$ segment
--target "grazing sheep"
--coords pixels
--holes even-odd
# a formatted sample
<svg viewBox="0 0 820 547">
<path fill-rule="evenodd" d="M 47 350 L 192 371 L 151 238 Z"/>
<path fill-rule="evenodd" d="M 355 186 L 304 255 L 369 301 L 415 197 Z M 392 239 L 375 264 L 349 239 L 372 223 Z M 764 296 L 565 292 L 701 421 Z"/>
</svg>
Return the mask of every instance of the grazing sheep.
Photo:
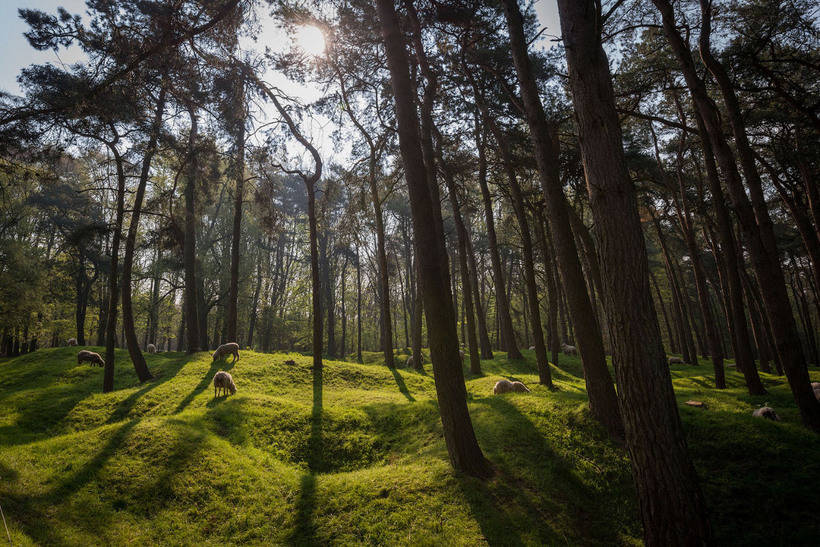
<svg viewBox="0 0 820 547">
<path fill-rule="evenodd" d="M 70 346 L 77 346 L 78 344 L 76 338 L 71 338 L 67 340 L 67 345 Z"/>
<path fill-rule="evenodd" d="M 77 360 L 78 364 L 82 364 L 84 362 L 89 362 L 93 365 L 104 367 L 104 361 L 100 354 L 86 350 L 80 350 L 77 355 Z"/>
<path fill-rule="evenodd" d="M 570 345 L 563 343 L 561 347 L 563 353 L 571 355 L 577 355 L 578 351 L 576 346 Z"/>
<path fill-rule="evenodd" d="M 505 379 L 501 379 L 494 386 L 493 392 L 495 395 L 504 393 L 517 392 L 521 393 L 530 392 L 530 390 L 521 382 L 517 381 L 511 382 Z"/>
<path fill-rule="evenodd" d="M 228 355 L 234 355 L 234 362 L 239 359 L 239 347 L 238 343 L 232 342 L 230 343 L 222 344 L 214 351 L 213 356 L 213 362 Z"/>
<path fill-rule="evenodd" d="M 218 371 L 214 376 L 213 380 L 215 391 L 215 397 L 217 397 L 219 392 L 223 392 L 226 396 L 230 391 L 230 394 L 236 394 L 237 389 L 232 377 L 228 372 L 222 371 Z"/>
<path fill-rule="evenodd" d="M 531 391 L 522 383 L 523 382 L 518 381 L 515 381 L 511 383 L 511 390 L 512 392 L 527 393 Z"/>
<path fill-rule="evenodd" d="M 157 352 L 156 347 L 154 344 L 148 344 L 146 349 L 148 353 L 150 353 L 152 354 Z"/>
<path fill-rule="evenodd" d="M 752 415 L 756 417 L 766 418 L 775 421 L 782 421 L 775 411 L 775 410 L 768 406 L 764 406 L 755 410 Z"/>
<path fill-rule="evenodd" d="M 669 357 L 668 362 L 669 365 L 678 364 L 684 364 L 684 362 L 680 357 L 672 356 L 674 357 Z"/>
</svg>

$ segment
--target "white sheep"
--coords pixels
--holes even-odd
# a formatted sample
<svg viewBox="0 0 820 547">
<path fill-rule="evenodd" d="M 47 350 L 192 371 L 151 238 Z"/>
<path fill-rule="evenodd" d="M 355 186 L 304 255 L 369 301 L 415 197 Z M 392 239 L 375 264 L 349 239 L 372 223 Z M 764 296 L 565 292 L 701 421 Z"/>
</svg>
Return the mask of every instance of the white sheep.
<svg viewBox="0 0 820 547">
<path fill-rule="evenodd" d="M 101 355 L 97 353 L 87 350 L 80 350 L 77 355 L 77 360 L 78 364 L 82 364 L 84 362 L 89 362 L 93 365 L 104 367 L 104 361 Z"/>
<path fill-rule="evenodd" d="M 820 401 L 820 382 L 813 382 L 812 381 L 811 386 L 814 392 L 814 394 L 817 400 Z"/>
<path fill-rule="evenodd" d="M 146 348 L 147 352 L 152 354 L 157 352 L 156 347 L 154 344 L 149 343 Z"/>
<path fill-rule="evenodd" d="M 215 393 L 214 397 L 217 397 L 219 392 L 224 392 L 227 397 L 229 391 L 231 394 L 236 394 L 237 389 L 232 377 L 228 372 L 222 371 L 218 371 L 213 378 Z"/>
<path fill-rule="evenodd" d="M 214 361 L 215 361 L 228 355 L 233 355 L 234 357 L 233 363 L 234 362 L 239 359 L 239 347 L 238 343 L 232 342 L 230 343 L 222 344 L 215 350 L 212 356 Z"/>
<path fill-rule="evenodd" d="M 530 346 L 529 349 L 530 351 L 534 351 L 535 350 L 535 346 Z"/>
<path fill-rule="evenodd" d="M 77 340 L 76 338 L 71 338 L 67 340 L 67 345 L 70 346 L 76 346 L 78 345 Z"/>
<path fill-rule="evenodd" d="M 668 361 L 668 365 L 679 364 L 684 364 L 684 362 L 681 357 L 672 356 L 674 357 L 669 357 Z"/>
<path fill-rule="evenodd" d="M 768 406 L 764 406 L 755 410 L 752 415 L 755 417 L 766 418 L 775 421 L 782 421 L 775 411 L 775 410 Z"/>
</svg>

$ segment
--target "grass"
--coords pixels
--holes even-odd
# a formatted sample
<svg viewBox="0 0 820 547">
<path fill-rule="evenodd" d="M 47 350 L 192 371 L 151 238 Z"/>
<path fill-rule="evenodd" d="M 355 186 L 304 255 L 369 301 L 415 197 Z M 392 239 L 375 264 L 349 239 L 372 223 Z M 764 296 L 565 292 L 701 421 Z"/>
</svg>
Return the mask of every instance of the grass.
<svg viewBox="0 0 820 547">
<path fill-rule="evenodd" d="M 140 386 L 125 351 L 118 351 L 115 392 L 101 394 L 102 369 L 75 363 L 76 348 L 56 348 L 0 361 L 0 500 L 15 544 L 359 544 L 538 544 L 603 545 L 640 543 L 641 531 L 627 456 L 589 416 L 579 360 L 565 356 L 553 374 L 558 391 L 550 392 L 538 385 L 532 352 L 522 361 L 483 361 L 484 376 L 467 376 L 468 401 L 479 441 L 498 473 L 486 483 L 451 472 L 441 434 L 430 367 L 423 373 L 381 366 L 378 354 L 368 354 L 365 365 L 327 360 L 325 368 L 314 375 L 309 356 L 244 352 L 238 363 L 211 363 L 209 354 L 169 353 L 145 356 L 157 379 Z M 757 545 L 814 544 L 818 533 L 816 484 L 820 483 L 820 440 L 799 425 L 797 412 L 783 377 L 762 374 L 769 396 L 749 397 L 737 372 L 727 371 L 728 390 L 712 390 L 709 365 L 671 367 L 691 453 L 700 475 L 718 544 Z M 235 396 L 214 398 L 211 378 L 219 368 L 232 371 L 239 390 Z M 503 377 L 525 381 L 533 392 L 492 397 L 493 383 Z M 775 407 L 784 421 L 777 423 L 751 417 L 752 409 L 765 403 Z M 707 402 L 706 411 L 681 404 L 688 398 Z"/>
</svg>

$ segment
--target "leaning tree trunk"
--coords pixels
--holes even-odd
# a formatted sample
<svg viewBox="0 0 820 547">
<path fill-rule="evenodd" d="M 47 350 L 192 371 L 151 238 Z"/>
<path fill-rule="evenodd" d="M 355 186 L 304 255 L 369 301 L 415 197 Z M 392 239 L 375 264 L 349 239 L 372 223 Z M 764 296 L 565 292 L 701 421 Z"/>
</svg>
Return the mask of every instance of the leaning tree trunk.
<svg viewBox="0 0 820 547">
<path fill-rule="evenodd" d="M 156 151 L 160 132 L 162 125 L 162 116 L 164 112 L 166 91 L 164 81 L 160 90 L 154 119 L 142 164 L 125 246 L 125 253 L 123 261 L 122 299 L 123 328 L 129 353 L 138 378 L 142 382 L 153 379 L 144 357 L 139 347 L 135 329 L 131 293 L 131 280 L 133 261 L 142 205 L 150 172 L 151 161 Z"/>
<path fill-rule="evenodd" d="M 571 312 L 579 351 L 584 365 L 585 377 L 592 413 L 608 430 L 613 437 L 621 437 L 624 431 L 612 378 L 607 367 L 601 330 L 598 324 L 587 291 L 567 210 L 568 206 L 559 175 L 559 147 L 556 125 L 548 121 L 540 100 L 538 88 L 532 73 L 526 48 L 521 15 L 516 0 L 504 0 L 504 8 L 510 35 L 512 55 L 518 76 L 522 98 L 546 204 L 546 209 L 556 251 L 556 256 Z"/>
<path fill-rule="evenodd" d="M 701 545 L 710 543 L 711 534 L 703 498 L 694 467 L 689 457 L 662 343 L 660 329 L 650 293 L 647 255 L 633 186 L 627 170 L 608 62 L 600 41 L 599 12 L 594 1 L 559 0 L 559 13 L 568 62 L 570 82 L 591 206 L 598 230 L 607 301 L 607 316 L 610 322 L 614 348 L 613 361 L 618 379 L 620 401 L 647 545 Z M 513 0 L 504 0 L 508 13 L 518 9 Z"/>
<path fill-rule="evenodd" d="M 492 471 L 477 442 L 468 410 L 456 330 L 454 311 L 452 307 L 447 268 L 446 252 L 440 226 L 436 226 L 435 210 L 440 205 L 432 200 L 422 153 L 419 128 L 404 41 L 392 0 L 376 0 L 392 83 L 401 155 L 403 161 L 410 199 L 416 242 L 419 253 L 422 289 L 425 305 L 437 396 L 445 441 L 453 467 L 470 475 L 484 477 L 491 475 Z"/>
</svg>

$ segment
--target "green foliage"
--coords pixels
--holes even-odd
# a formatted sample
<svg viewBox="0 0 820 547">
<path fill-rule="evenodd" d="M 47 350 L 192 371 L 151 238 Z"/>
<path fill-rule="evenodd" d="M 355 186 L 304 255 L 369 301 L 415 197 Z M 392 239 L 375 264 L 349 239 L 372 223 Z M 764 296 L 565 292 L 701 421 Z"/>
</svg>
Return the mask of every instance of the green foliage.
<svg viewBox="0 0 820 547">
<path fill-rule="evenodd" d="M 208 354 L 165 353 L 145 356 L 157 380 L 138 385 L 126 351 L 117 351 L 116 391 L 101 395 L 101 369 L 75 363 L 76 348 L 55 348 L 0 361 L 0 498 L 15 544 L 239 543 L 518 544 L 639 544 L 640 527 L 627 454 L 609 440 L 588 412 L 579 360 L 565 355 L 553 372 L 558 391 L 550 392 L 537 384 L 532 351 L 525 361 L 507 362 L 503 355 L 481 364 L 486 375 L 466 378 L 470 408 L 479 441 L 498 473 L 485 483 L 453 473 L 447 461 L 429 364 L 424 373 L 382 367 L 376 353 L 366 355 L 367 365 L 330 361 L 315 375 L 308 356 L 243 352 L 238 363 L 212 362 Z M 707 366 L 674 366 L 672 371 L 690 449 L 701 477 L 718 544 L 806 544 L 816 538 L 815 485 L 820 478 L 820 440 L 801 426 L 787 386 L 781 377 L 763 375 L 770 395 L 750 398 L 738 373 L 728 372 L 729 390 L 715 391 Z M 211 378 L 220 369 L 231 370 L 238 388 L 236 395 L 214 399 Z M 492 396 L 493 383 L 503 377 L 523 380 L 533 393 Z M 751 417 L 751 410 L 765 402 L 775 407 L 784 421 L 777 423 Z M 691 398 L 707 402 L 708 409 L 689 408 L 681 403 Z"/>
</svg>

